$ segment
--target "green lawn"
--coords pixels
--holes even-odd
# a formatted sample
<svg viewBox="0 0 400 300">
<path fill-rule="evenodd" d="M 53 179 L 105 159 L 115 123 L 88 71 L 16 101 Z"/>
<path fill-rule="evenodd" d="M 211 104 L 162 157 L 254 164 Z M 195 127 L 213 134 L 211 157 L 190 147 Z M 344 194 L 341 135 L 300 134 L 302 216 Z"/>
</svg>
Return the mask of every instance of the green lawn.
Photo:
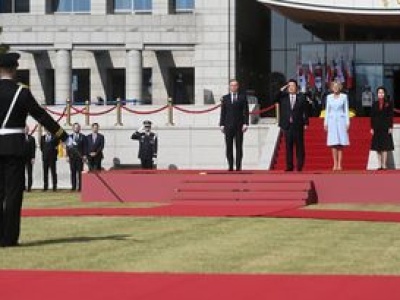
<svg viewBox="0 0 400 300">
<path fill-rule="evenodd" d="M 89 207 L 87 208 L 96 207 L 151 207 L 159 205 L 155 203 L 129 203 L 109 202 L 111 203 L 103 202 L 96 202 L 98 203 L 90 202 L 80 202 L 80 193 L 66 191 L 50 192 L 41 192 L 35 191 L 30 193 L 25 193 L 24 197 L 23 208 L 80 208 Z"/>
<path fill-rule="evenodd" d="M 7 269 L 95 270 L 153 272 L 248 273 L 353 274 L 387 274 L 400 275 L 400 224 L 389 223 L 356 222 L 255 218 L 164 218 L 108 217 L 84 217 L 58 218 L 23 218 L 21 240 L 22 246 L 15 248 L 0 248 L 0 268 Z M 70 205 L 77 206 L 77 194 L 57 193 L 58 200 L 54 200 L 51 194 L 33 193 L 26 198 L 25 206 L 50 207 Z"/>
</svg>

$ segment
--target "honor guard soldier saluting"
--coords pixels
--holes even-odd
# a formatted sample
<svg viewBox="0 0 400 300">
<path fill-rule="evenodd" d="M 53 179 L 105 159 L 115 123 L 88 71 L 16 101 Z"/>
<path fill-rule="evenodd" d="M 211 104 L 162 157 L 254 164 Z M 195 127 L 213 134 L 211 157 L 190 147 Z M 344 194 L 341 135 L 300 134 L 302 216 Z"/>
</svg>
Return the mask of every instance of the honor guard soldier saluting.
<svg viewBox="0 0 400 300">
<path fill-rule="evenodd" d="M 138 156 L 141 161 L 142 169 L 154 169 L 154 161 L 157 157 L 158 145 L 157 135 L 151 131 L 151 121 L 143 121 L 143 126 L 137 131 L 132 135 L 131 139 L 138 140 L 139 142 L 139 152 Z"/>
<path fill-rule="evenodd" d="M 36 101 L 28 88 L 18 84 L 14 81 L 20 55 L 17 53 L 7 53 L 0 55 L 0 246 L 4 247 L 17 246 L 20 232 L 20 216 L 23 197 L 24 185 L 24 171 L 25 165 L 24 154 L 25 134 L 24 130 L 28 114 L 29 114 L 58 138 L 64 141 L 67 139 L 68 135 Z"/>
</svg>

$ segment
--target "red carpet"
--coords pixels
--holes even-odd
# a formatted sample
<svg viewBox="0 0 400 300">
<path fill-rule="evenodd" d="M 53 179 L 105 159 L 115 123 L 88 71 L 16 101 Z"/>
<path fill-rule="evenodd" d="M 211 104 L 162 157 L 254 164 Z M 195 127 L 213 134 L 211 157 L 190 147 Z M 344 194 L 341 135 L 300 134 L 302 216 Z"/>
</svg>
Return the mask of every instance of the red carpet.
<svg viewBox="0 0 400 300">
<path fill-rule="evenodd" d="M 156 274 L 81 272 L 1 271 L 0 272 L 0 282 L 2 299 L 13 300 L 45 300 L 49 299 L 66 300 L 76 299 L 95 300 L 115 299 L 122 300 L 158 300 L 162 299 L 171 300 L 256 300 L 260 299 L 283 300 L 377 300 L 383 299 L 388 300 L 399 299 L 400 291 L 400 277 L 382 276 L 329 276 L 307 275 L 303 276 L 287 275 L 238 275 Z"/>
<path fill-rule="evenodd" d="M 302 209 L 296 205 L 279 206 L 257 205 L 248 205 L 244 204 L 238 205 L 222 205 L 213 204 L 207 205 L 203 203 L 198 205 L 194 204 L 179 204 L 169 205 L 152 208 L 87 208 L 65 209 L 23 209 L 23 217 L 66 217 L 89 216 L 100 216 L 117 217 L 128 216 L 149 217 L 154 216 L 177 217 L 257 217 L 296 218 L 345 221 L 363 221 L 386 222 L 400 222 L 400 212 L 383 212 L 361 211 L 320 210 Z"/>
<path fill-rule="evenodd" d="M 370 118 L 355 117 L 357 118 L 351 118 L 350 133 L 350 146 L 344 149 L 344 154 L 343 167 L 347 170 L 365 170 L 367 166 L 371 139 L 370 130 Z M 305 134 L 306 160 L 304 170 L 312 171 L 319 170 L 330 170 L 332 167 L 332 161 L 330 149 L 326 145 L 326 133 L 323 127 L 324 118 L 310 118 L 310 125 Z M 276 170 L 285 170 L 285 159 L 286 155 L 284 138 L 281 138 L 273 167 Z"/>
<path fill-rule="evenodd" d="M 53 217 L 100 216 L 108 216 L 112 217 L 125 216 L 155 216 L 178 217 L 235 217 L 264 216 L 272 215 L 283 211 L 295 209 L 299 207 L 298 203 L 276 206 L 272 205 L 252 204 L 239 204 L 235 205 L 229 204 L 217 204 L 214 202 L 208 205 L 203 203 L 201 204 L 178 204 L 168 205 L 151 208 L 96 208 L 56 209 L 24 209 L 22 213 L 23 217 Z"/>
</svg>

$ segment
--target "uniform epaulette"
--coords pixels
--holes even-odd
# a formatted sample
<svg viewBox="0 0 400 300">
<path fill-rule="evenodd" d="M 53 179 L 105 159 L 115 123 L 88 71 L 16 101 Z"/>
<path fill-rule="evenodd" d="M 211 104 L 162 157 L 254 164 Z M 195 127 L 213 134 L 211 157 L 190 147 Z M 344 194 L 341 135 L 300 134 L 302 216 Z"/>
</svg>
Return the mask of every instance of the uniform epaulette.
<svg viewBox="0 0 400 300">
<path fill-rule="evenodd" d="M 64 131 L 63 128 L 60 127 L 59 129 L 55 134 L 56 137 L 59 138 L 60 138 Z"/>
<path fill-rule="evenodd" d="M 26 88 L 29 89 L 29 86 L 23 83 L 19 82 L 18 81 L 18 85 L 22 87 L 22 88 Z"/>
</svg>

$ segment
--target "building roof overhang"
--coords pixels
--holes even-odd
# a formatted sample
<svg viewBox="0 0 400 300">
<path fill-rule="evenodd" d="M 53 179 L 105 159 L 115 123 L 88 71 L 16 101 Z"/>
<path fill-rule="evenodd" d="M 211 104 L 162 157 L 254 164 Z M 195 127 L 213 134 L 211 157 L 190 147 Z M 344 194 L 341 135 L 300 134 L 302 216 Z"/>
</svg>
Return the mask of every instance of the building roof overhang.
<svg viewBox="0 0 400 300">
<path fill-rule="evenodd" d="M 326 5 L 318 4 L 304 3 L 300 1 L 274 0 L 257 0 L 264 4 L 272 10 L 276 11 L 296 22 L 303 24 L 328 23 L 336 23 L 348 25 L 384 27 L 400 26 L 400 4 L 398 8 L 375 8 L 343 6 Z"/>
</svg>

